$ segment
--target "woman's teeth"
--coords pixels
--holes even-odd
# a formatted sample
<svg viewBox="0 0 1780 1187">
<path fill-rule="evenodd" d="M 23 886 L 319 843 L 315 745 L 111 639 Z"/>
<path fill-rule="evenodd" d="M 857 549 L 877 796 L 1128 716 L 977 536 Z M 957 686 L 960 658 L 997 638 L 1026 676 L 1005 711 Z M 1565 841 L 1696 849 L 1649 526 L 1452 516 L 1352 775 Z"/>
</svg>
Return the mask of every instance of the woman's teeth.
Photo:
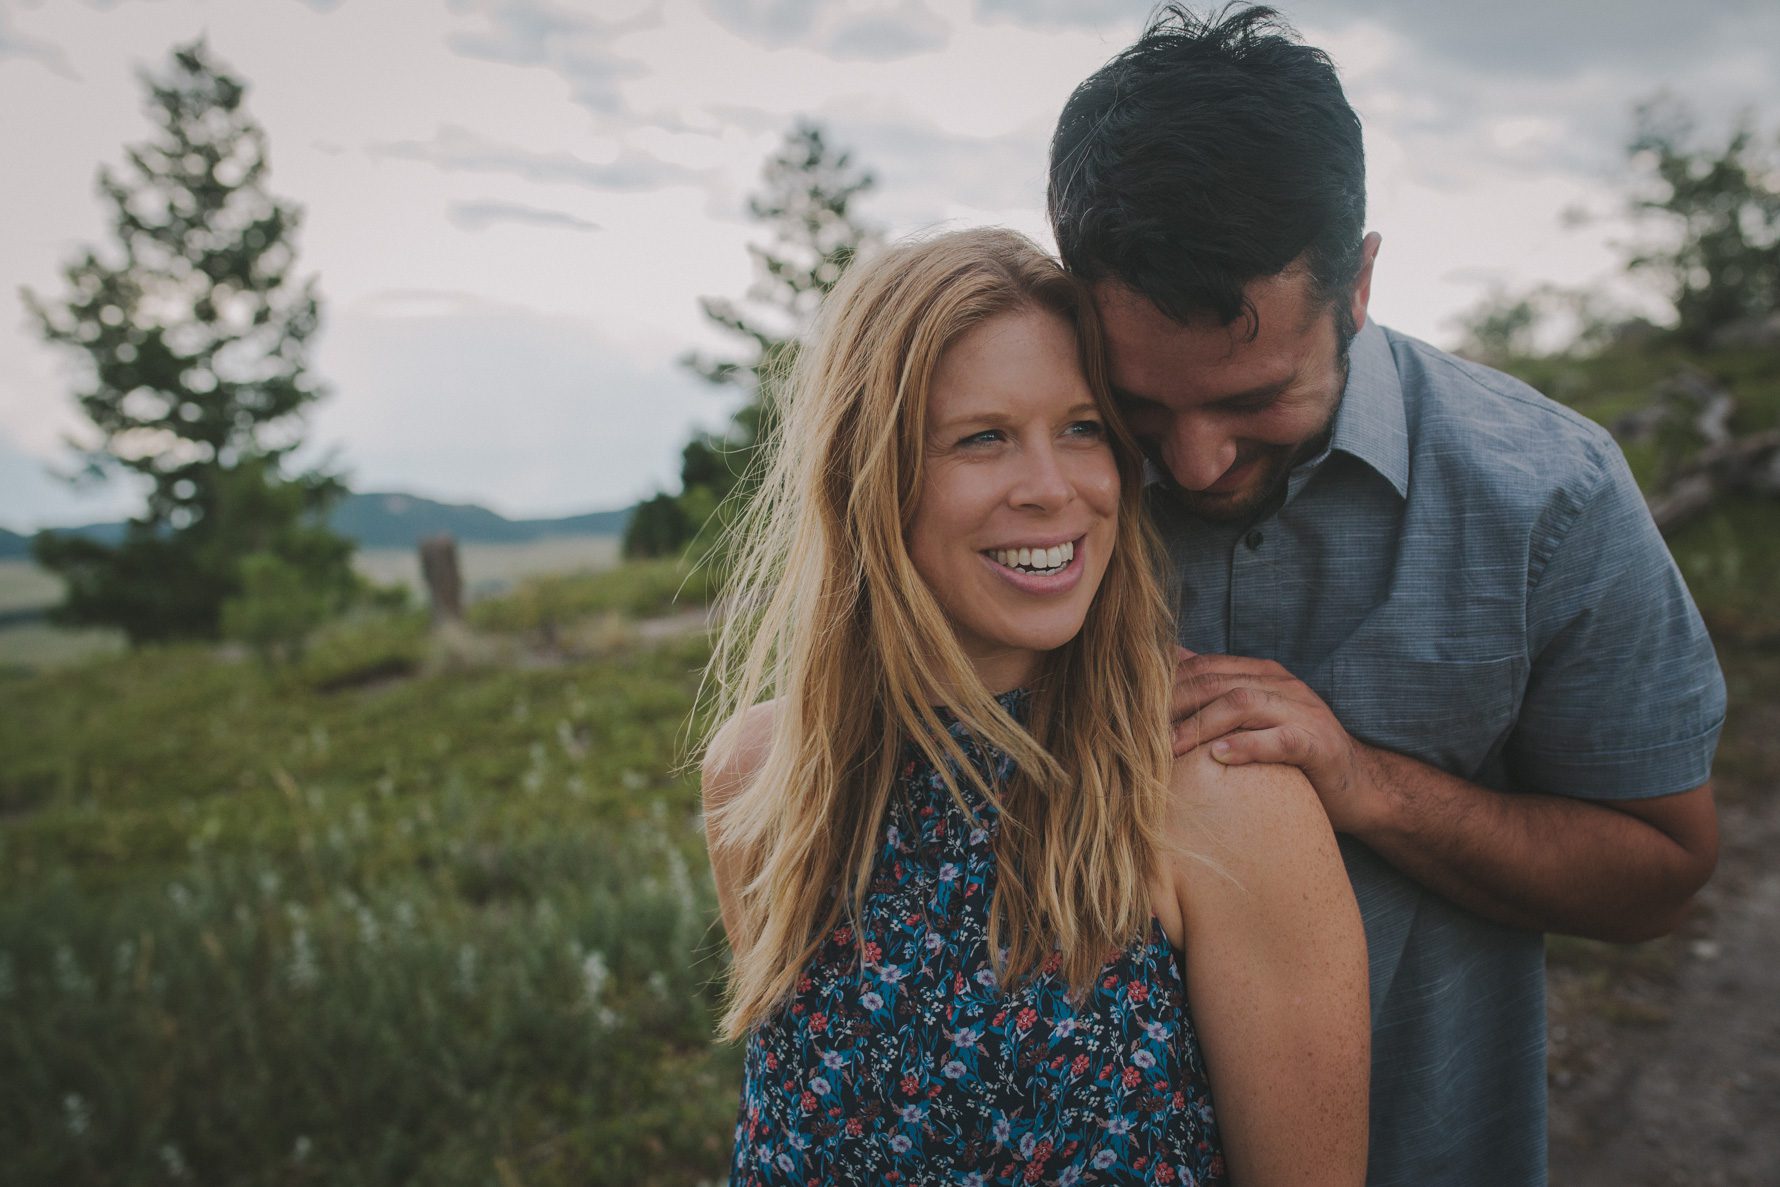
<svg viewBox="0 0 1780 1187">
<path fill-rule="evenodd" d="M 996 562 L 1006 567 L 1033 572 L 1052 572 L 1068 564 L 1074 558 L 1074 545 L 1072 541 L 1047 548 L 1027 548 L 992 550 L 987 554 Z"/>
</svg>

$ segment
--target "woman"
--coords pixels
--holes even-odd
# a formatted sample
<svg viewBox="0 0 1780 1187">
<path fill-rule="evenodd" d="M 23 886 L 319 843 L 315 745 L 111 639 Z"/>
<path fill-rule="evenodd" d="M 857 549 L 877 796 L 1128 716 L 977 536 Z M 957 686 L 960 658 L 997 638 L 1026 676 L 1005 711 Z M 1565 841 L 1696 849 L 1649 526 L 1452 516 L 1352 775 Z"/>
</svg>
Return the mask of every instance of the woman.
<svg viewBox="0 0 1780 1187">
<path fill-rule="evenodd" d="M 1368 1035 L 1363 934 L 1329 827 L 1309 784 L 1291 768 L 1222 767 L 1200 752 L 1172 760 L 1166 728 L 1173 648 L 1141 509 L 1141 461 L 1110 405 L 1099 331 L 1083 289 L 1022 236 L 980 229 L 904 244 L 854 269 L 829 299 L 783 404 L 782 447 L 737 536 L 733 602 L 712 669 L 721 729 L 707 747 L 704 790 L 712 865 L 734 958 L 724 1033 L 748 1041 L 732 1183 L 1361 1183 L 1365 1156 Z"/>
</svg>

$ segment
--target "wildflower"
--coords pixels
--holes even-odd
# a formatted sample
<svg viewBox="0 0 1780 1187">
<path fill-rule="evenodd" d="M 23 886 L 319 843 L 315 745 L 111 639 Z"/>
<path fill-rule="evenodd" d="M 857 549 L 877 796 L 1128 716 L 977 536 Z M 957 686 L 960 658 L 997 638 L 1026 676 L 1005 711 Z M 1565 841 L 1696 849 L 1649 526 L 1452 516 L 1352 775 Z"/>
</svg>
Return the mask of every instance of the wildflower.
<svg viewBox="0 0 1780 1187">
<path fill-rule="evenodd" d="M 93 993 L 94 984 L 81 968 L 71 948 L 65 944 L 58 944 L 55 955 L 55 980 L 58 990 L 67 995 L 89 996 Z"/>
<path fill-rule="evenodd" d="M 603 992 L 609 978 L 609 969 L 602 953 L 596 950 L 591 952 L 582 960 L 581 969 L 585 1001 L 591 1006 L 600 1006 Z"/>
<path fill-rule="evenodd" d="M 189 1169 L 178 1147 L 171 1143 L 165 1143 L 159 1147 L 159 1154 L 170 1178 L 177 1179 L 186 1179 L 189 1175 Z"/>
<path fill-rule="evenodd" d="M 64 1122 L 70 1135 L 78 1139 L 84 1137 L 91 1128 L 91 1114 L 89 1105 L 79 1093 L 68 1093 L 63 1099 Z"/>
<path fill-rule="evenodd" d="M 298 925 L 292 933 L 292 953 L 287 976 L 292 987 L 300 990 L 312 987 L 319 981 L 319 970 L 314 951 L 305 927 Z"/>
</svg>

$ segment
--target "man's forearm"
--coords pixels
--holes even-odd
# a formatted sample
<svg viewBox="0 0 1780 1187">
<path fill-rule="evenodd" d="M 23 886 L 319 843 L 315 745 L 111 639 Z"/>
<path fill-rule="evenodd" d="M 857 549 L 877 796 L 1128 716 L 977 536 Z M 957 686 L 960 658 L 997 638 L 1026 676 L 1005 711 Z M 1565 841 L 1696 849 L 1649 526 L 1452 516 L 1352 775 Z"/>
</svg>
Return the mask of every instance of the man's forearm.
<svg viewBox="0 0 1780 1187">
<path fill-rule="evenodd" d="M 1618 941 L 1647 940 L 1670 932 L 1715 865 L 1717 838 L 1709 785 L 1675 796 L 1610 804 L 1561 796 L 1494 792 L 1399 754 L 1359 745 L 1357 774 L 1370 784 L 1366 812 L 1338 824 L 1418 883 L 1480 915 L 1516 926 Z"/>
</svg>

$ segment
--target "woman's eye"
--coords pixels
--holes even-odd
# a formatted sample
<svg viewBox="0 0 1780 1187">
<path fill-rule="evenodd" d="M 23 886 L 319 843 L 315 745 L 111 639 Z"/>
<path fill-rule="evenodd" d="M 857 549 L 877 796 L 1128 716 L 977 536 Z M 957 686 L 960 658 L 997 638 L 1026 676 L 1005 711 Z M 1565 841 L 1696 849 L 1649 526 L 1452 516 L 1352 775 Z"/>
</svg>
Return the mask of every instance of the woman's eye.
<svg viewBox="0 0 1780 1187">
<path fill-rule="evenodd" d="M 1092 439 L 1098 439 L 1104 436 L 1105 430 L 1103 423 L 1095 419 L 1075 422 L 1069 426 L 1068 433 L 1073 437 Z"/>
<path fill-rule="evenodd" d="M 963 446 L 990 444 L 1000 441 L 1003 437 L 1001 430 L 986 430 L 965 437 L 958 443 Z"/>
</svg>

